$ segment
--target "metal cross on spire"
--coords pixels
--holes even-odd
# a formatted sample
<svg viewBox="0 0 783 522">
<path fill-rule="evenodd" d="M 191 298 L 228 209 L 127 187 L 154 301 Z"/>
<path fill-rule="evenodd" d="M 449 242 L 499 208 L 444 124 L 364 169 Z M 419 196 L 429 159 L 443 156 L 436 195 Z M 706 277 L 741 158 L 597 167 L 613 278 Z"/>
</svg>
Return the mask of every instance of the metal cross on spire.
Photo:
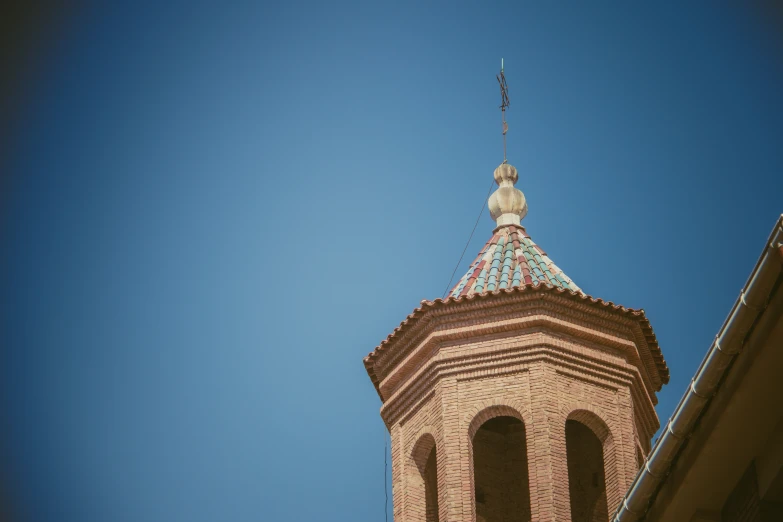
<svg viewBox="0 0 783 522">
<path fill-rule="evenodd" d="M 503 136 L 504 156 L 503 164 L 507 162 L 506 153 L 506 135 L 508 128 L 505 118 L 505 112 L 510 104 L 508 94 L 508 89 L 504 73 L 503 59 L 501 59 L 501 69 L 499 75 L 496 76 L 498 82 L 500 86 L 501 94 L 501 104 L 500 106 L 502 114 L 503 131 L 502 132 Z"/>
</svg>

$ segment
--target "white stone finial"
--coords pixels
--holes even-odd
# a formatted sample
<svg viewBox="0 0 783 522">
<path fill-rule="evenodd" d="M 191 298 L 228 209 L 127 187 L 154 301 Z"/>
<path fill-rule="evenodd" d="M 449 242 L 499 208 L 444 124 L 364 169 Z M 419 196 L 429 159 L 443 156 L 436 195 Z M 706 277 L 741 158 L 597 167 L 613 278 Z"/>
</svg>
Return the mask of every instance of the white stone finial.
<svg viewBox="0 0 783 522">
<path fill-rule="evenodd" d="M 518 180 L 517 169 L 504 161 L 494 172 L 494 178 L 499 187 L 490 197 L 488 202 L 488 206 L 492 217 L 496 222 L 498 226 L 514 224 L 519 225 L 527 213 L 528 208 L 523 192 L 513 186 Z"/>
</svg>

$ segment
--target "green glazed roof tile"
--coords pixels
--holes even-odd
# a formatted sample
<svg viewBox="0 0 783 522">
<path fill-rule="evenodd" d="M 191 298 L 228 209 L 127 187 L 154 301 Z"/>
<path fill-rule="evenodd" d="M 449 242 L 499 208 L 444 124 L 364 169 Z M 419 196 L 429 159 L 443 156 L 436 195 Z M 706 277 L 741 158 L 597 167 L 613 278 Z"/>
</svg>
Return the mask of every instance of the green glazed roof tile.
<svg viewBox="0 0 783 522">
<path fill-rule="evenodd" d="M 534 243 L 521 225 L 506 225 L 498 228 L 482 249 L 467 271 L 452 289 L 449 295 L 454 297 L 506 289 L 527 285 L 544 284 L 581 293 L 581 289 L 572 282 L 551 260 L 543 250 Z"/>
</svg>

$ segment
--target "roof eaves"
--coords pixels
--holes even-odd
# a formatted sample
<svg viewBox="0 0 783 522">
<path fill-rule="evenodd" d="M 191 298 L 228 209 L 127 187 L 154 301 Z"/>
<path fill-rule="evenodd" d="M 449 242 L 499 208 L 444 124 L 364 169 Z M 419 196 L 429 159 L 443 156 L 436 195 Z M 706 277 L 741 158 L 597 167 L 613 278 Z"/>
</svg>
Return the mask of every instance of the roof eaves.
<svg viewBox="0 0 783 522">
<path fill-rule="evenodd" d="M 509 294 L 533 291 L 539 291 L 558 294 L 596 306 L 623 314 L 636 320 L 642 331 L 660 376 L 661 381 L 664 385 L 669 382 L 669 371 L 659 346 L 654 332 L 642 309 L 637 310 L 618 305 L 612 302 L 590 296 L 582 292 L 578 292 L 544 283 L 534 283 L 515 287 L 458 296 L 454 297 L 450 296 L 444 299 L 438 298 L 433 301 L 423 300 L 420 306 L 415 309 L 370 353 L 363 360 L 367 372 L 379 395 L 383 401 L 380 389 L 380 380 L 375 371 L 375 361 L 391 349 L 398 339 L 408 331 L 415 327 L 419 320 L 430 310 L 439 309 L 477 300 L 489 299 L 504 294 Z"/>
<path fill-rule="evenodd" d="M 783 279 L 783 214 L 778 219 L 745 285 L 676 408 L 661 436 L 657 440 L 644 464 L 640 469 L 612 517 L 613 522 L 635 521 L 644 517 L 655 502 L 657 494 L 666 482 L 671 467 L 684 448 L 683 444 L 698 424 L 699 419 L 709 408 L 708 398 L 714 396 L 732 368 L 733 357 L 738 354 L 766 309 L 771 294 Z"/>
</svg>

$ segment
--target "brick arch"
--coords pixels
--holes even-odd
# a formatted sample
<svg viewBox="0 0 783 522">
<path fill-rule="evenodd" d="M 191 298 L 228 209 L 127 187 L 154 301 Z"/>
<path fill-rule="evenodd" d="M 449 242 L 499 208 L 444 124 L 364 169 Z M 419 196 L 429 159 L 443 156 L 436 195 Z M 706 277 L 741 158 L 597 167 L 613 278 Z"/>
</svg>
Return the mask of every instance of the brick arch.
<svg viewBox="0 0 783 522">
<path fill-rule="evenodd" d="M 572 400 L 562 405 L 560 409 L 561 414 L 567 418 L 570 414 L 575 414 L 581 410 L 583 410 L 588 414 L 592 414 L 598 422 L 603 423 L 611 433 L 612 432 L 613 422 L 610 420 L 611 416 L 606 413 L 602 408 L 591 403 L 578 400 Z"/>
<path fill-rule="evenodd" d="M 618 450 L 612 428 L 606 420 L 606 415 L 598 408 L 590 404 L 580 403 L 561 410 L 563 432 L 565 432 L 567 420 L 572 420 L 578 422 L 589 429 L 600 441 L 602 448 L 604 468 L 607 508 L 609 513 L 613 512 L 619 503 L 622 495 L 620 480 L 621 480 L 621 471 L 618 460 Z M 601 519 L 605 518 L 602 514 Z"/>
<path fill-rule="evenodd" d="M 431 426 L 423 426 L 412 439 L 414 442 L 411 447 L 409 455 L 411 461 L 420 472 L 423 472 L 426 461 L 433 447 L 437 447 L 435 432 Z"/>
<path fill-rule="evenodd" d="M 414 442 L 410 447 L 407 457 L 404 494 L 406 507 L 406 520 L 417 522 L 430 522 L 438 520 L 438 495 L 440 488 L 438 487 L 439 477 L 437 461 L 439 457 L 438 452 L 438 442 L 436 438 L 436 431 L 430 426 L 424 426 L 410 439 Z M 433 451 L 435 455 L 435 462 L 430 461 Z M 431 467 L 434 463 L 434 468 L 428 467 L 428 462 Z M 436 488 L 433 492 L 432 488 Z"/>
<path fill-rule="evenodd" d="M 527 427 L 528 423 L 526 419 L 530 418 L 530 413 L 520 401 L 496 401 L 484 401 L 471 408 L 465 415 L 466 423 L 468 427 L 467 432 L 469 441 L 471 441 L 480 427 L 490 419 L 501 416 L 507 416 L 517 418 Z"/>
<path fill-rule="evenodd" d="M 566 414 L 566 420 L 575 420 L 588 427 L 598 438 L 602 443 L 609 438 L 612 438 L 611 430 L 607 423 L 602 419 L 603 415 L 595 408 L 591 405 L 584 405 L 576 409 L 574 409 Z"/>
</svg>

